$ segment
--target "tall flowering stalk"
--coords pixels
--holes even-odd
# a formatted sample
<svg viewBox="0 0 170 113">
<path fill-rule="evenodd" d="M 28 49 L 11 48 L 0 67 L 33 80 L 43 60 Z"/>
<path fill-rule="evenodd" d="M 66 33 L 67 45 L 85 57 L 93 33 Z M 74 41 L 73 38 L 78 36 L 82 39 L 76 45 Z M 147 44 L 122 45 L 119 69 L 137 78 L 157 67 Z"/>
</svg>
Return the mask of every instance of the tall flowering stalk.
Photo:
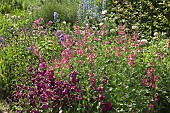
<svg viewBox="0 0 170 113">
<path fill-rule="evenodd" d="M 102 7 L 102 11 L 106 10 L 106 0 L 103 0 Z"/>
<path fill-rule="evenodd" d="M 78 17 L 80 19 L 84 18 L 87 19 L 90 17 L 91 18 L 98 18 L 98 6 L 96 4 L 96 0 L 84 0 L 79 4 Z"/>
<path fill-rule="evenodd" d="M 58 18 L 58 13 L 56 12 L 54 12 L 54 20 L 55 22 L 59 22 L 61 20 L 59 19 Z"/>
</svg>

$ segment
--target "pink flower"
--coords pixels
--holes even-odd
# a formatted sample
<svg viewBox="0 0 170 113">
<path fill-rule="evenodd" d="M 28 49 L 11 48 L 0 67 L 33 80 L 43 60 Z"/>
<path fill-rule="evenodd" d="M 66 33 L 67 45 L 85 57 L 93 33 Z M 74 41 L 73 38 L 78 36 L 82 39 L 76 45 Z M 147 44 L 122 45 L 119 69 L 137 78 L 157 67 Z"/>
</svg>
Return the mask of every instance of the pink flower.
<svg viewBox="0 0 170 113">
<path fill-rule="evenodd" d="M 119 31 L 118 34 L 121 35 L 125 35 L 125 31 Z"/>
<path fill-rule="evenodd" d="M 78 54 L 82 56 L 84 56 L 85 50 L 82 49 L 82 48 L 78 48 L 76 49 L 77 53 Z"/>
<path fill-rule="evenodd" d="M 84 35 L 90 36 L 91 34 L 89 29 L 85 29 L 84 31 Z"/>
<path fill-rule="evenodd" d="M 155 89 L 156 87 L 156 85 L 154 84 L 152 84 L 152 89 Z"/>
<path fill-rule="evenodd" d="M 146 86 L 148 82 L 148 79 L 146 78 L 144 78 L 142 82 L 143 85 Z"/>
<path fill-rule="evenodd" d="M 94 52 L 92 52 L 88 54 L 90 61 L 92 62 L 95 57 L 96 59 L 96 56 Z"/>
<path fill-rule="evenodd" d="M 118 44 L 121 44 L 123 41 L 122 37 L 121 39 L 120 37 L 119 40 Z"/>
<path fill-rule="evenodd" d="M 107 45 L 111 43 L 108 41 L 106 41 L 105 44 L 107 44 Z"/>
<path fill-rule="evenodd" d="M 33 51 L 34 49 L 34 54 L 37 56 L 39 56 L 40 53 L 39 52 L 38 47 L 34 46 L 32 46 Z"/>
<path fill-rule="evenodd" d="M 75 26 L 75 30 L 76 28 L 75 33 L 78 35 L 80 35 L 80 26 Z"/>
<path fill-rule="evenodd" d="M 132 60 L 128 60 L 128 64 L 131 65 L 135 65 L 137 63 Z"/>
<path fill-rule="evenodd" d="M 150 81 L 149 86 L 153 89 L 157 88 L 156 87 L 156 85 L 151 82 Z"/>
<path fill-rule="evenodd" d="M 102 37 L 103 36 L 107 35 L 107 32 L 103 30 L 101 32 Z"/>
<path fill-rule="evenodd" d="M 106 56 L 107 55 L 110 53 L 110 48 L 109 50 L 108 48 Z"/>
<path fill-rule="evenodd" d="M 150 81 L 149 86 L 152 87 L 153 83 L 151 82 Z"/>
<path fill-rule="evenodd" d="M 154 107 L 154 105 L 152 104 L 150 104 L 150 108 L 153 109 Z"/>
<path fill-rule="evenodd" d="M 124 49 L 121 47 L 120 46 L 119 51 L 122 51 Z"/>
<path fill-rule="evenodd" d="M 49 65 L 45 62 L 41 62 L 43 63 L 39 63 L 41 64 L 39 65 L 42 69 L 46 69 L 48 66 Z"/>
<path fill-rule="evenodd" d="M 77 42 L 74 44 L 77 46 L 80 44 Z"/>
<path fill-rule="evenodd" d="M 154 71 L 154 70 L 153 66 L 151 69 L 150 67 L 147 71 L 148 78 L 149 77 L 151 77 Z"/>
<path fill-rule="evenodd" d="M 154 102 L 158 101 L 158 95 L 156 93 L 154 96 Z"/>
<path fill-rule="evenodd" d="M 120 57 L 122 54 L 122 52 L 116 52 L 116 56 Z"/>
<path fill-rule="evenodd" d="M 127 47 L 125 50 L 126 53 L 129 53 L 130 51 Z"/>
<path fill-rule="evenodd" d="M 67 58 L 63 58 L 62 60 L 62 64 L 66 64 L 68 59 Z"/>
<path fill-rule="evenodd" d="M 158 59 L 163 59 L 165 56 L 163 54 L 159 53 L 155 54 L 157 55 Z"/>
<path fill-rule="evenodd" d="M 119 30 L 123 30 L 127 27 L 125 25 L 121 24 L 118 26 Z"/>
<path fill-rule="evenodd" d="M 158 80 L 158 76 L 154 76 L 154 82 L 157 82 Z"/>
</svg>

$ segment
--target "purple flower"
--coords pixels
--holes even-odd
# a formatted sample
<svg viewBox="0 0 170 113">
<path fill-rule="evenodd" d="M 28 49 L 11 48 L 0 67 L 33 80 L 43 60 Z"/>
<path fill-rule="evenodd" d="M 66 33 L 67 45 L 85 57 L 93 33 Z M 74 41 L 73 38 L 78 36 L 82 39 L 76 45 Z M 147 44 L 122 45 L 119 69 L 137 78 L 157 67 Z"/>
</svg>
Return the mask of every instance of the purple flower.
<svg viewBox="0 0 170 113">
<path fill-rule="evenodd" d="M 97 90 L 99 92 L 103 92 L 104 90 L 104 88 L 102 87 L 98 87 Z"/>
<path fill-rule="evenodd" d="M 77 78 L 72 78 L 72 83 L 75 84 L 79 81 L 78 80 Z"/>
<path fill-rule="evenodd" d="M 4 37 L 0 36 L 0 46 L 3 42 L 3 38 Z"/>
<path fill-rule="evenodd" d="M 56 101 L 60 99 L 61 98 L 57 95 L 54 96 L 54 97 Z"/>
<path fill-rule="evenodd" d="M 42 108 L 48 109 L 50 107 L 48 103 L 44 102 L 43 102 L 42 106 L 39 107 Z"/>
<path fill-rule="evenodd" d="M 105 96 L 100 94 L 98 98 L 99 101 L 103 101 L 105 98 Z"/>
<path fill-rule="evenodd" d="M 32 47 L 27 47 L 28 50 L 31 51 L 33 50 Z"/>
<path fill-rule="evenodd" d="M 48 64 L 46 62 L 42 62 L 41 64 L 40 62 L 40 67 L 44 69 L 47 68 Z"/>
<path fill-rule="evenodd" d="M 29 112 L 32 113 L 40 113 L 38 109 L 33 109 Z"/>
<path fill-rule="evenodd" d="M 76 77 L 77 74 L 78 76 L 78 72 L 77 71 L 73 71 L 75 72 L 72 72 L 71 77 Z"/>
<path fill-rule="evenodd" d="M 65 89 L 62 91 L 62 95 L 68 94 L 68 90 L 66 89 Z"/>
<path fill-rule="evenodd" d="M 62 34 L 58 37 L 60 37 L 60 42 L 64 41 L 65 39 L 64 35 Z"/>
<path fill-rule="evenodd" d="M 56 32 L 56 36 L 57 34 L 58 36 L 62 34 L 62 30 L 57 30 Z"/>
</svg>

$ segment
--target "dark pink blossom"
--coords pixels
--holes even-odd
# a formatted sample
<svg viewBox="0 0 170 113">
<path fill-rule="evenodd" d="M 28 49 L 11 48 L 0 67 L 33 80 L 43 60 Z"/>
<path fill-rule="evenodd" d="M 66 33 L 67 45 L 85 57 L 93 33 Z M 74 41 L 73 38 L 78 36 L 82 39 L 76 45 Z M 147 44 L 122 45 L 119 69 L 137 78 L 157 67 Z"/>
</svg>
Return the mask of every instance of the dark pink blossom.
<svg viewBox="0 0 170 113">
<path fill-rule="evenodd" d="M 153 109 L 154 107 L 154 105 L 152 104 L 150 104 L 150 109 Z"/>
<path fill-rule="evenodd" d="M 158 76 L 154 76 L 154 82 L 157 82 L 158 80 Z"/>
</svg>

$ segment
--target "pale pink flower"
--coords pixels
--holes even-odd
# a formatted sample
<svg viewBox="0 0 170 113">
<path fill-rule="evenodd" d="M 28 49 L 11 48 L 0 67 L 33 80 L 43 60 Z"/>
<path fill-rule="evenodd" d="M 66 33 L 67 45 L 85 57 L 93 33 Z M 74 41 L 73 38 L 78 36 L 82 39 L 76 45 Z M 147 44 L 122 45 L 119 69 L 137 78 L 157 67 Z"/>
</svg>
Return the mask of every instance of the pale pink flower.
<svg viewBox="0 0 170 113">
<path fill-rule="evenodd" d="M 76 30 L 75 31 L 76 34 L 79 35 L 80 35 L 80 26 L 74 26 Z"/>
<path fill-rule="evenodd" d="M 120 57 L 122 54 L 122 52 L 116 52 L 116 56 Z"/>
<path fill-rule="evenodd" d="M 156 88 L 156 84 L 152 84 L 152 89 L 155 89 Z"/>
<path fill-rule="evenodd" d="M 151 77 L 152 75 L 152 73 L 148 68 L 147 73 L 148 77 Z"/>
<path fill-rule="evenodd" d="M 105 44 L 107 44 L 107 45 L 111 43 L 108 41 L 106 41 Z"/>
<path fill-rule="evenodd" d="M 127 48 L 125 48 L 125 52 L 128 53 L 131 51 Z"/>
<path fill-rule="evenodd" d="M 128 64 L 131 65 L 135 65 L 137 63 L 132 60 L 128 60 Z"/>
<path fill-rule="evenodd" d="M 118 26 L 119 30 L 123 30 L 127 27 L 126 26 L 121 24 Z"/>
<path fill-rule="evenodd" d="M 103 36 L 107 35 L 107 33 L 104 29 L 103 31 L 102 29 L 101 34 Z"/>
<path fill-rule="evenodd" d="M 66 64 L 68 59 L 64 57 L 62 60 L 62 64 Z"/>
<path fill-rule="evenodd" d="M 149 86 L 152 87 L 153 83 L 151 82 L 150 81 Z"/>
<path fill-rule="evenodd" d="M 81 48 L 78 48 L 76 49 L 77 53 L 78 54 L 82 56 L 84 56 L 84 52 L 86 51 Z"/>
<path fill-rule="evenodd" d="M 96 56 L 94 52 L 92 52 L 88 54 L 88 56 L 91 62 L 92 62 L 95 57 L 96 59 Z"/>
<path fill-rule="evenodd" d="M 118 34 L 121 35 L 125 35 L 125 31 L 118 31 Z"/>
<path fill-rule="evenodd" d="M 100 39 L 96 37 L 95 38 L 94 36 L 94 40 L 97 41 Z"/>
<path fill-rule="evenodd" d="M 74 44 L 77 46 L 80 44 L 77 42 Z"/>
</svg>

